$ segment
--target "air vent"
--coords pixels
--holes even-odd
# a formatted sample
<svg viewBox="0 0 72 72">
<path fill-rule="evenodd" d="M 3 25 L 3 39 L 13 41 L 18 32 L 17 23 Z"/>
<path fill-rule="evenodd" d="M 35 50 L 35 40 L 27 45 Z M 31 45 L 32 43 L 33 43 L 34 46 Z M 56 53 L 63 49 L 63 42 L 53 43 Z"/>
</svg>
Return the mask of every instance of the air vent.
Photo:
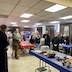
<svg viewBox="0 0 72 72">
<path fill-rule="evenodd" d="M 1 15 L 0 13 L 0 18 L 8 18 L 8 15 Z"/>
</svg>

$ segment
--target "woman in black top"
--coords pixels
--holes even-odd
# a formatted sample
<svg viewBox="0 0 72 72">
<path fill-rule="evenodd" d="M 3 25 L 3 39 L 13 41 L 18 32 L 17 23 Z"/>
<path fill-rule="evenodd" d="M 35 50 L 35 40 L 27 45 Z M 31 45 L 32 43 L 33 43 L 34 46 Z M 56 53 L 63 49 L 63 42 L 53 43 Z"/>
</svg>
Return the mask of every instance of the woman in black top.
<svg viewBox="0 0 72 72">
<path fill-rule="evenodd" d="M 53 48 L 54 49 L 52 50 L 59 51 L 59 47 L 60 39 L 59 40 L 58 34 L 55 34 L 54 38 L 52 40 Z"/>
</svg>

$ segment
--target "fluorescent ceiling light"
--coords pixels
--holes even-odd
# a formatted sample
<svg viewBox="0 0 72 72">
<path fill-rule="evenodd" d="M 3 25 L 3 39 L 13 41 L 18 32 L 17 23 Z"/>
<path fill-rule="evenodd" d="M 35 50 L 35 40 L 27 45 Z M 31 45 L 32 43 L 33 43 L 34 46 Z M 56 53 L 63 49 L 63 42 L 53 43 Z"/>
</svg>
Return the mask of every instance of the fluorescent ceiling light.
<svg viewBox="0 0 72 72">
<path fill-rule="evenodd" d="M 68 15 L 70 16 L 67 16 L 59 18 L 60 19 L 65 19 L 63 20 L 70 19 L 72 18 L 72 15 Z"/>
<path fill-rule="evenodd" d="M 35 27 L 42 25 L 42 23 L 36 23 L 32 26 Z"/>
<path fill-rule="evenodd" d="M 23 26 L 27 28 L 30 26 Z"/>
<path fill-rule="evenodd" d="M 48 22 L 51 23 L 60 23 L 60 21 L 51 21 L 53 22 Z"/>
<path fill-rule="evenodd" d="M 52 12 L 56 12 L 61 10 L 67 8 L 67 6 L 63 6 L 63 5 L 56 4 L 56 5 L 50 7 L 44 10 L 47 11 Z"/>
<path fill-rule="evenodd" d="M 43 24 L 41 23 L 35 23 L 34 25 L 36 26 L 41 25 Z"/>
<path fill-rule="evenodd" d="M 16 25 L 12 25 L 14 26 L 18 26 L 17 23 Z"/>
<path fill-rule="evenodd" d="M 30 17 L 33 16 L 33 14 L 25 13 L 23 14 L 19 17 L 28 18 Z"/>
<path fill-rule="evenodd" d="M 26 23 L 30 21 L 31 20 L 23 20 L 20 22 L 25 22 Z"/>
<path fill-rule="evenodd" d="M 17 22 L 12 22 L 9 24 L 17 24 Z"/>
</svg>

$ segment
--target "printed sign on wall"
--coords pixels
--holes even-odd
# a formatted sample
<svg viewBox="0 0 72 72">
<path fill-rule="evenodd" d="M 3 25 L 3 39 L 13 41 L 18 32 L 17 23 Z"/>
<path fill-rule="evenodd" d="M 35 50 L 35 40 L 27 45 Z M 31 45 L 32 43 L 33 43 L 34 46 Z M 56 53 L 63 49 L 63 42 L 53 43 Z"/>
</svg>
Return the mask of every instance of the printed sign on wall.
<svg viewBox="0 0 72 72">
<path fill-rule="evenodd" d="M 65 26 L 64 29 L 64 35 L 65 33 L 68 37 L 69 35 L 69 26 Z"/>
</svg>

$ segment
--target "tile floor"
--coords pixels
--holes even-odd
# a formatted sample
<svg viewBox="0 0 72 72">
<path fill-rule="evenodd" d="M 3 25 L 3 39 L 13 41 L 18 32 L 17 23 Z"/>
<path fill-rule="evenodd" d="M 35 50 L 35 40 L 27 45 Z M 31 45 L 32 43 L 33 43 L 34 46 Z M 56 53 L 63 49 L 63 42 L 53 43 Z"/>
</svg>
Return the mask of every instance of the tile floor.
<svg viewBox="0 0 72 72">
<path fill-rule="evenodd" d="M 19 60 L 13 59 L 12 59 L 11 55 L 12 51 L 10 47 L 8 50 L 8 66 L 9 72 L 35 72 L 35 70 L 38 66 L 39 68 L 39 59 L 36 58 L 36 57 L 26 54 L 23 55 L 25 56 L 21 56 Z M 51 72 L 59 72 L 59 71 L 51 66 L 50 65 Z M 47 72 L 49 71 L 44 71 Z M 38 71 L 37 70 L 37 72 L 38 72 Z"/>
</svg>

